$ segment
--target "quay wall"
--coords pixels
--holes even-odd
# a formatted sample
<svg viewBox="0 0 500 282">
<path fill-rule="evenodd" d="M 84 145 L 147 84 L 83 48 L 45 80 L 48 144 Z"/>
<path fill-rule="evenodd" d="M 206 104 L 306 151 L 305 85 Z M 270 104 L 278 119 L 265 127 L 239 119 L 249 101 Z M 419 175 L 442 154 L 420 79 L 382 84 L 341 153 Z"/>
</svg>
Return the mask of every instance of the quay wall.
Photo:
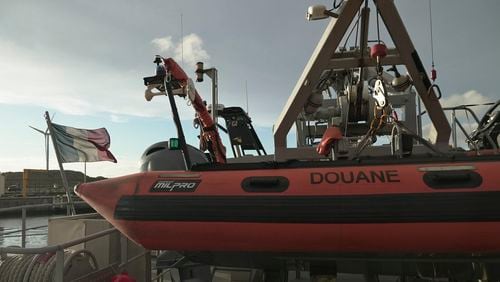
<svg viewBox="0 0 500 282">
<path fill-rule="evenodd" d="M 62 195 L 58 195 L 56 196 L 44 196 L 22 197 L 0 197 L 0 209 L 21 206 L 26 205 L 49 204 L 54 204 L 59 203 L 66 202 L 66 197 Z M 55 207 L 44 207 L 32 208 L 27 211 L 28 215 L 36 212 L 51 213 L 55 213 L 67 210 L 65 206 L 57 206 Z M 86 204 L 80 204 L 76 206 L 77 211 L 92 211 L 92 209 Z M 10 211 L 8 212 L 0 213 L 0 217 L 5 214 L 20 214 L 22 211 Z M 79 202 L 82 200 L 76 196 L 72 198 L 74 202 Z"/>
</svg>

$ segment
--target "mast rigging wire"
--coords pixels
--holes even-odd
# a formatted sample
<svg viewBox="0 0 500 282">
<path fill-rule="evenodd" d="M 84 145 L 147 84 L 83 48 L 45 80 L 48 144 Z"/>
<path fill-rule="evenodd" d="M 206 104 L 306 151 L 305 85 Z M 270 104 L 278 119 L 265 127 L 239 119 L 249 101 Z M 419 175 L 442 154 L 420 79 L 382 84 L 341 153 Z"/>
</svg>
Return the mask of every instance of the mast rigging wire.
<svg viewBox="0 0 500 282">
<path fill-rule="evenodd" d="M 346 49 L 348 41 L 349 41 L 350 37 L 352 34 L 355 28 L 356 28 L 356 34 L 355 43 L 355 47 L 357 47 L 357 40 L 359 27 L 360 15 L 360 11 L 358 11 L 358 16 L 356 22 L 352 27 L 346 38 L 344 42 L 343 49 Z"/>
<path fill-rule="evenodd" d="M 377 6 L 376 9 L 376 21 L 377 35 L 377 39 L 379 45 L 381 43 L 380 36 L 379 19 L 379 11 Z"/>
<path fill-rule="evenodd" d="M 432 15 L 432 11 L 431 0 L 429 0 L 428 3 L 429 3 L 428 8 L 429 6 L 429 12 L 430 30 L 430 34 L 431 52 L 432 66 L 433 68 L 435 64 L 434 61 L 434 55 L 433 38 L 433 28 Z"/>
</svg>

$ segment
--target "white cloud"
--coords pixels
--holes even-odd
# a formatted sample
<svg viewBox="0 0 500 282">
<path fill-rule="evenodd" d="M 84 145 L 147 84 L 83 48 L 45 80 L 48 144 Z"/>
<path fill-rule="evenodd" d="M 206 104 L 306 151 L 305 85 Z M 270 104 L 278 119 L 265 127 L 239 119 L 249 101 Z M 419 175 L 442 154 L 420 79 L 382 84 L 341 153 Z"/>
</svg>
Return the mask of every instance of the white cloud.
<svg viewBox="0 0 500 282">
<path fill-rule="evenodd" d="M 445 107 L 451 107 L 466 104 L 482 104 L 486 103 L 491 102 L 491 98 L 488 97 L 480 93 L 475 90 L 470 90 L 462 94 L 454 94 L 450 96 L 442 98 L 440 101 L 442 106 Z"/>
<path fill-rule="evenodd" d="M 423 137 L 433 143 L 435 142 L 437 135 L 437 133 L 434 127 L 431 123 L 427 123 L 422 126 L 422 133 Z"/>
<path fill-rule="evenodd" d="M 153 102 L 147 103 L 144 98 L 144 88 L 136 70 L 124 70 L 110 65 L 91 62 L 87 60 L 79 60 L 69 61 L 38 52 L 34 49 L 23 48 L 13 42 L 0 39 L 0 53 L 3 57 L 0 61 L 0 104 L 37 106 L 50 111 L 55 111 L 73 115 L 98 115 L 105 114 L 114 122 L 125 122 L 127 116 L 152 117 L 171 117 L 169 110 L 167 99 L 156 98 Z M 194 65 L 197 61 L 209 59 L 209 55 L 203 48 L 203 41 L 199 36 L 193 33 L 183 37 L 184 47 L 180 41 L 174 43 L 171 36 L 153 39 L 152 43 L 159 51 L 172 52 L 176 60 L 180 63 L 183 49 L 185 64 Z M 181 117 L 191 119 L 194 113 L 192 107 L 180 106 L 179 109 Z"/>
<path fill-rule="evenodd" d="M 110 117 L 111 121 L 117 123 L 124 123 L 128 121 L 128 117 L 127 119 L 126 117 L 114 114 L 111 114 Z"/>
<path fill-rule="evenodd" d="M 95 63 L 84 60 L 65 61 L 65 60 L 58 61 L 54 58 L 17 45 L 0 38 L 0 53 L 3 57 L 0 61 L 0 104 L 19 105 L 28 105 L 40 107 L 44 110 L 55 111 L 73 115 L 98 115 L 105 114 L 114 122 L 124 121 L 127 116 L 152 117 L 170 117 L 167 99 L 156 99 L 152 102 L 146 102 L 144 98 L 144 87 L 141 82 L 137 71 L 125 70 L 108 65 Z M 193 117 L 193 110 L 187 107 L 178 107 L 182 117 Z"/>
<path fill-rule="evenodd" d="M 182 54 L 185 65 L 192 66 L 194 67 L 197 62 L 202 61 L 207 61 L 210 57 L 207 52 L 207 51 L 203 49 L 203 42 L 201 38 L 193 33 L 188 35 L 183 38 L 183 44 L 178 44 L 175 50 L 175 57 L 177 60 L 182 59 Z"/>
<path fill-rule="evenodd" d="M 156 38 L 151 41 L 151 42 L 156 48 L 159 51 L 165 53 L 170 51 L 174 45 L 173 41 L 172 40 L 172 36 L 166 36 L 168 37 Z"/>
<path fill-rule="evenodd" d="M 194 33 L 185 36 L 180 40 L 174 43 L 171 36 L 156 38 L 151 41 L 154 47 L 166 57 L 173 57 L 179 64 L 183 61 L 185 66 L 194 67 L 197 62 L 202 61 L 206 62 L 210 57 L 207 51 L 203 47 L 203 41 L 200 36 Z"/>
</svg>

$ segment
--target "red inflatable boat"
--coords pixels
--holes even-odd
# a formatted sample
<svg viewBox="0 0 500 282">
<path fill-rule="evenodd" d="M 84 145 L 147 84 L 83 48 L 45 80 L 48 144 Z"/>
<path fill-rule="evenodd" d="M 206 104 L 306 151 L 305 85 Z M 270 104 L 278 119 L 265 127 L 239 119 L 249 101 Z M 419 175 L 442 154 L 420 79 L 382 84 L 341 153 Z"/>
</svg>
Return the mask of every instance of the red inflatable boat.
<svg viewBox="0 0 500 282">
<path fill-rule="evenodd" d="M 420 160 L 404 163 L 399 160 L 370 160 L 358 162 L 293 162 L 194 167 L 192 171 L 167 171 L 143 173 L 79 185 L 75 192 L 122 232 L 147 249 L 240 251 L 349 252 L 381 252 L 472 253 L 500 251 L 500 184 L 498 174 L 500 156 L 483 156 L 453 161 L 442 159 Z"/>
<path fill-rule="evenodd" d="M 465 105 L 452 108 L 454 118 L 451 128 L 439 102 L 440 90 L 429 78 L 392 1 L 382 0 L 372 2 L 393 40 L 395 48 L 389 49 L 379 42 L 369 47 L 367 26 L 360 28 L 360 45 L 347 50 L 338 50 L 339 45 L 351 22 L 360 13 L 362 25 L 368 25 L 368 1 L 344 1 L 338 15 L 320 6 L 314 6 L 308 12 L 311 19 L 339 16 L 332 19 L 274 127 L 274 156 L 267 156 L 246 113 L 240 108 L 211 107 L 218 112 L 210 113 L 185 73 L 172 59 L 156 58 L 157 75 L 145 78 L 147 101 L 154 96 L 167 95 L 171 106 L 179 142 L 158 143 L 145 150 L 140 173 L 79 185 L 74 191 L 125 235 L 148 249 L 171 250 L 190 252 L 206 251 L 215 253 L 238 252 L 246 262 L 248 253 L 353 254 L 412 254 L 414 258 L 424 254 L 460 254 L 470 257 L 500 254 L 500 121 L 499 100 L 480 121 L 473 115 L 479 125 L 473 133 L 464 133 L 470 151 L 461 149 L 457 140 L 457 128 L 465 130 L 455 117 L 455 111 L 469 110 Z M 173 95 L 187 97 L 196 111 L 196 123 L 200 129 L 200 150 L 186 144 Z M 420 98 L 437 133 L 435 145 L 422 138 L 422 113 L 415 97 Z M 227 158 L 217 128 L 228 132 L 234 159 Z M 197 69 L 198 81 L 205 74 L 217 79 L 216 69 L 205 69 L 200 62 Z M 287 148 L 287 135 L 295 124 L 297 147 Z M 226 128 L 218 125 L 215 113 L 226 120 Z M 395 65 L 402 65 L 409 73 L 402 77 Z M 389 137 L 389 144 L 378 144 L 377 137 Z M 447 146 L 452 132 L 454 146 Z M 247 150 L 256 150 L 253 156 L 246 155 Z M 223 255 L 227 262 L 234 257 Z"/>
</svg>

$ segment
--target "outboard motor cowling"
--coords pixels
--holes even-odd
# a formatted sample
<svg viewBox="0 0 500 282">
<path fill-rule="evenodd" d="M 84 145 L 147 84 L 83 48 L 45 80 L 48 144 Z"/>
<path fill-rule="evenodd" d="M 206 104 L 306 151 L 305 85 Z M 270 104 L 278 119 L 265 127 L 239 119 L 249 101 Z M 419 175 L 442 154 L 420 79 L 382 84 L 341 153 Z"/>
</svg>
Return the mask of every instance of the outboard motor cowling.
<svg viewBox="0 0 500 282">
<path fill-rule="evenodd" d="M 168 141 L 162 141 L 149 146 L 145 151 L 141 157 L 140 166 L 140 172 L 155 171 L 185 170 L 185 166 L 182 151 L 175 149 L 169 149 Z M 192 164 L 208 163 L 209 161 L 204 153 L 191 145 L 187 145 Z"/>
</svg>

